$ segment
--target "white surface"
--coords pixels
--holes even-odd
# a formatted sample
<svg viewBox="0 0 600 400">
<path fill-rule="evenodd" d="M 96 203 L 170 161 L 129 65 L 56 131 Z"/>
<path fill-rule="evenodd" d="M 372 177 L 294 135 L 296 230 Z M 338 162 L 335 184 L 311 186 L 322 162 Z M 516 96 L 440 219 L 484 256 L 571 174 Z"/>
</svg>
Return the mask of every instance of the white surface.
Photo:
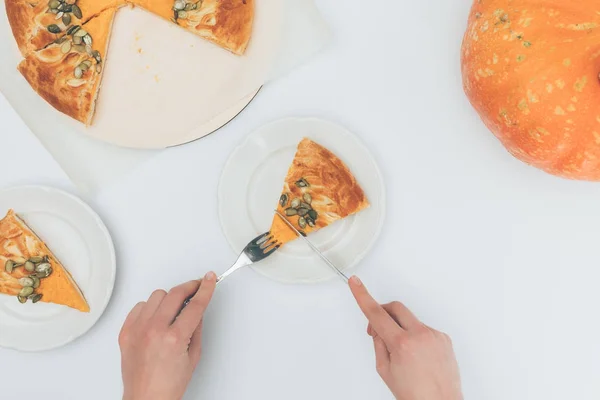
<svg viewBox="0 0 600 400">
<path fill-rule="evenodd" d="M 88 400 L 118 399 L 121 391 L 117 334 L 129 308 L 157 287 L 167 288 L 212 269 L 223 271 L 235 257 L 221 232 L 217 215 L 217 185 L 222 168 L 231 151 L 247 134 L 267 122 L 287 116 L 319 116 L 342 124 L 363 139 L 376 158 L 385 178 L 388 203 L 385 227 L 376 246 L 358 267 L 361 277 L 380 301 L 403 300 L 425 322 L 453 336 L 467 400 L 597 400 L 600 396 L 600 343 L 598 242 L 600 226 L 600 184 L 561 180 L 524 165 L 510 156 L 479 120 L 462 93 L 458 52 L 471 2 L 464 0 L 386 2 L 384 7 L 366 7 L 364 1 L 317 0 L 335 35 L 333 46 L 307 64 L 264 88 L 248 110 L 217 134 L 191 144 L 162 152 L 94 200 L 87 199 L 109 227 L 117 248 L 118 276 L 112 302 L 95 328 L 75 343 L 48 353 L 26 354 L 0 349 L 0 376 L 10 384 L 2 386 L 7 399 L 27 388 L 29 397 L 42 393 L 54 400 L 76 400 L 84 393 Z M 335 280 L 321 285 L 279 285 L 248 269 L 221 285 L 205 321 L 204 357 L 186 399 L 221 400 L 257 399 L 264 400 L 392 400 L 375 373 L 372 345 L 365 332 L 366 324 L 342 283 Z M 25 182 L 45 183 L 72 189 L 67 178 L 4 102 L 0 99 L 1 186 Z M 33 386 L 27 370 L 33 365 L 42 370 Z"/>
<path fill-rule="evenodd" d="M 140 9 L 120 9 L 116 18 L 95 120 L 92 127 L 87 128 L 54 110 L 32 90 L 15 68 L 21 59 L 6 17 L 4 7 L 0 7 L 0 39 L 0 52 L 7 57 L 0 57 L 0 90 L 79 188 L 89 194 L 96 193 L 149 159 L 155 152 L 118 148 L 107 143 L 139 148 L 161 148 L 189 142 L 207 135 L 237 115 L 264 82 L 280 77 L 311 57 L 329 41 L 330 33 L 312 1 L 263 0 L 257 5 L 255 27 L 247 53 L 242 57 L 238 57 Z"/>
<path fill-rule="evenodd" d="M 376 242 L 383 224 L 385 212 L 385 192 L 383 179 L 376 163 L 369 151 L 357 137 L 344 128 L 325 120 L 305 118 L 288 118 L 268 124 L 251 133 L 232 153 L 225 166 L 219 183 L 218 194 L 219 216 L 223 232 L 234 252 L 240 253 L 251 239 L 269 230 L 285 177 L 294 157 L 299 142 L 306 136 L 329 149 L 341 159 L 353 173 L 365 192 L 371 207 L 310 235 L 310 240 L 339 268 L 348 272 L 360 262 Z M 254 266 L 255 270 L 270 278 L 283 283 L 316 283 L 338 277 L 304 242 L 298 240 L 287 244 L 271 256 Z"/>
<path fill-rule="evenodd" d="M 53 253 L 69 271 L 83 292 L 90 307 L 90 313 L 83 313 L 64 306 L 40 302 L 21 304 L 12 296 L 0 295 L 0 346 L 27 351 L 38 351 L 57 348 L 71 342 L 87 332 L 96 323 L 103 313 L 110 299 L 114 286 L 116 271 L 115 251 L 109 232 L 95 212 L 78 198 L 59 190 L 37 186 L 23 186 L 0 191 L 0 214 L 5 215 L 11 207 L 47 244 Z"/>
</svg>

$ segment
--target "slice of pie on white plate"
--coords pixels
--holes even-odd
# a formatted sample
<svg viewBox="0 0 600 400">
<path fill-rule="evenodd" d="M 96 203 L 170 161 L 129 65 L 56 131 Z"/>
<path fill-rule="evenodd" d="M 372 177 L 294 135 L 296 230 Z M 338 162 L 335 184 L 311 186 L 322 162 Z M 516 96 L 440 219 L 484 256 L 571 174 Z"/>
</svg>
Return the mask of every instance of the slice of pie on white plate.
<svg viewBox="0 0 600 400">
<path fill-rule="evenodd" d="M 369 207 L 369 203 L 363 190 L 347 166 L 331 151 L 309 139 L 305 138 L 299 143 L 297 152 L 287 174 L 277 210 L 287 218 L 301 233 L 308 234 L 361 211 Z M 275 214 L 270 232 L 279 243 L 284 244 L 297 238 L 296 233 L 282 221 L 279 216 Z"/>
<path fill-rule="evenodd" d="M 7 214 L 0 222 L 0 294 L 13 296 L 21 302 L 31 301 L 35 303 L 39 301 L 64 305 L 83 312 L 89 312 L 90 308 L 83 294 L 70 274 L 51 251 L 41 238 L 34 232 L 27 225 L 12 209 Z"/>
</svg>

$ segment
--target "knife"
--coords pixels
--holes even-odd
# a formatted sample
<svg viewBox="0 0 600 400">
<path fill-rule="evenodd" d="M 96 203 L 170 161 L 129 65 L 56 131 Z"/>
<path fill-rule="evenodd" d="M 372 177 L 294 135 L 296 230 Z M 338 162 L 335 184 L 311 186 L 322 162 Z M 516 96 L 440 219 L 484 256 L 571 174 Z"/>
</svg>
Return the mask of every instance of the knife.
<svg viewBox="0 0 600 400">
<path fill-rule="evenodd" d="M 288 221 L 286 217 L 282 215 L 279 211 L 275 210 L 275 212 L 294 232 L 305 241 L 308 245 L 327 265 L 333 270 L 347 283 L 349 279 L 343 272 L 339 269 L 309 240 L 299 231 L 296 229 L 292 223 Z"/>
</svg>

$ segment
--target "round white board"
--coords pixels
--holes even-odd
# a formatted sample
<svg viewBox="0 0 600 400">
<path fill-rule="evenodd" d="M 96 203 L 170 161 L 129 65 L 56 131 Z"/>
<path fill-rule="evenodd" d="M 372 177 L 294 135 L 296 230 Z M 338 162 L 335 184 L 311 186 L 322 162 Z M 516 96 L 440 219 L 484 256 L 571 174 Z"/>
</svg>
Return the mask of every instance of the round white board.
<svg viewBox="0 0 600 400">
<path fill-rule="evenodd" d="M 60 190 L 37 186 L 27 186 L 0 191 L 0 212 L 3 216 L 11 208 L 39 235 L 71 274 L 81 289 L 91 308 L 90 313 L 83 313 L 65 306 L 43 303 L 33 303 L 20 304 L 14 296 L 0 295 L 0 346 L 26 351 L 42 351 L 62 346 L 85 334 L 98 320 L 103 313 L 110 299 L 115 281 L 116 263 L 114 247 L 108 231 L 98 215 L 87 205 L 77 198 Z"/>
<path fill-rule="evenodd" d="M 269 230 L 286 175 L 295 154 L 298 143 L 306 136 L 329 149 L 345 162 L 365 191 L 371 207 L 310 235 L 309 239 L 340 269 L 347 270 L 353 267 L 364 257 L 375 242 L 381 230 L 385 212 L 385 192 L 383 179 L 376 163 L 369 151 L 353 134 L 338 125 L 318 119 L 286 119 L 271 123 L 250 134 L 244 142 L 234 150 L 223 171 L 218 191 L 219 215 L 223 231 L 229 243 L 236 252 L 241 251 L 249 241 L 259 234 Z M 315 283 L 336 277 L 335 273 L 315 255 L 305 243 L 297 240 L 281 248 L 273 255 L 255 266 L 256 271 L 274 280 L 287 283 Z"/>
</svg>

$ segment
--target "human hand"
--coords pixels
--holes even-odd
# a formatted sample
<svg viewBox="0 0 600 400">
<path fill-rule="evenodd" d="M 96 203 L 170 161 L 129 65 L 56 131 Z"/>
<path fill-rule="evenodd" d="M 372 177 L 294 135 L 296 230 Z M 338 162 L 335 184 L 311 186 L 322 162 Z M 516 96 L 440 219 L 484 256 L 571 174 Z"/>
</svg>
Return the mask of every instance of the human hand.
<svg viewBox="0 0 600 400">
<path fill-rule="evenodd" d="M 163 290 L 154 291 L 147 302 L 138 303 L 129 314 L 119 336 L 122 358 L 122 372 L 124 387 L 124 400 L 180 400 L 184 395 L 195 368 L 200 360 L 203 316 L 215 290 L 216 282 L 216 275 L 210 271 L 202 281 L 192 281 L 173 288 L 168 294 Z M 197 292 L 185 309 L 178 315 L 185 298 Z"/>
<path fill-rule="evenodd" d="M 358 277 L 352 277 L 349 282 L 351 290 L 359 306 L 369 321 L 368 333 L 373 339 L 376 356 L 376 365 L 378 373 L 390 389 L 397 400 L 463 400 L 459 370 L 450 338 L 445 334 L 437 331 L 425 325 L 406 307 L 398 302 L 381 305 L 373 299 Z"/>
</svg>

